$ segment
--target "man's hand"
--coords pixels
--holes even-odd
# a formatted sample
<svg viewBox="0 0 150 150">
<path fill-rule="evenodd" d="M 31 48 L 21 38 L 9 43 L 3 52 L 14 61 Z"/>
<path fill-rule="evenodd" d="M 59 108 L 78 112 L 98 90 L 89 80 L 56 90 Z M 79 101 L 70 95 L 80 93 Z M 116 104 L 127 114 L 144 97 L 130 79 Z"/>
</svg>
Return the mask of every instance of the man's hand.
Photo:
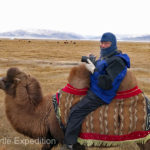
<svg viewBox="0 0 150 150">
<path fill-rule="evenodd" d="M 87 69 L 88 70 L 93 74 L 95 69 L 95 65 L 92 63 L 90 59 L 87 59 L 88 64 L 87 62 L 85 65 Z"/>
<path fill-rule="evenodd" d="M 96 56 L 92 54 L 89 54 L 89 58 L 93 64 L 94 64 L 96 60 Z"/>
</svg>

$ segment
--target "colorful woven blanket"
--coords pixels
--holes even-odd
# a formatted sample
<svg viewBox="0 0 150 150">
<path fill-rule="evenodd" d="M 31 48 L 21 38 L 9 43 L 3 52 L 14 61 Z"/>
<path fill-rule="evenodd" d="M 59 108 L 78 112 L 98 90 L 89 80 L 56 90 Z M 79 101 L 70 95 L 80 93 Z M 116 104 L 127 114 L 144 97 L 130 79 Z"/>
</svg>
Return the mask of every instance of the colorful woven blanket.
<svg viewBox="0 0 150 150">
<path fill-rule="evenodd" d="M 81 133 L 78 138 L 78 142 L 85 145 L 90 146 L 95 145 L 93 146 L 98 146 L 102 145 L 107 146 L 117 146 L 123 143 L 135 142 L 140 143 L 144 143 L 150 139 L 150 101 L 144 95 L 140 89 L 136 85 L 136 87 L 128 91 L 118 92 L 116 96 L 109 105 L 104 105 L 92 112 L 86 117 L 82 125 Z M 65 88 L 61 89 L 53 98 L 53 101 L 55 105 L 55 110 L 60 124 L 62 128 L 65 128 L 70 110 L 77 102 L 81 100 L 86 93 L 88 89 L 76 89 L 70 85 L 68 83 Z"/>
</svg>

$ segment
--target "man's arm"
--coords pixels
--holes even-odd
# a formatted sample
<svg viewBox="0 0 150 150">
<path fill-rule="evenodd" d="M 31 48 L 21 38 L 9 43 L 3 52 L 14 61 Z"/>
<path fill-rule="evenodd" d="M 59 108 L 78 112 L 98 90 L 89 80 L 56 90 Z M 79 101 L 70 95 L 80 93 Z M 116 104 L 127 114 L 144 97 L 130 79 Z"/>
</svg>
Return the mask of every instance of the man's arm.
<svg viewBox="0 0 150 150">
<path fill-rule="evenodd" d="M 124 61 L 120 58 L 118 59 L 116 59 L 111 62 L 106 69 L 106 74 L 104 75 L 100 75 L 98 78 L 98 83 L 99 87 L 105 90 L 108 90 L 112 88 L 112 84 L 116 77 L 123 71 L 126 66 Z"/>
</svg>

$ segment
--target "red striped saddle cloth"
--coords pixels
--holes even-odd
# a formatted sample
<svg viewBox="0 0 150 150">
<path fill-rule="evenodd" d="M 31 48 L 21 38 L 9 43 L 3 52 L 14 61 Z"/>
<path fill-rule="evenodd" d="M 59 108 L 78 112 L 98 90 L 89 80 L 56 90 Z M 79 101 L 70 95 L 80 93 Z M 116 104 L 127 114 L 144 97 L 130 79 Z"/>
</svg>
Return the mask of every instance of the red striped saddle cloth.
<svg viewBox="0 0 150 150">
<path fill-rule="evenodd" d="M 115 97 L 109 105 L 104 105 L 92 112 L 87 116 L 83 122 L 81 132 L 78 138 L 78 142 L 85 145 L 89 146 L 93 145 L 98 146 L 103 145 L 108 146 L 112 145 L 113 146 L 119 145 L 124 142 L 129 142 L 133 141 L 139 143 L 147 140 L 150 139 L 150 131 L 146 131 L 147 111 L 147 107 L 145 97 L 141 90 L 140 90 L 137 86 L 132 89 L 126 91 L 118 92 Z M 87 88 L 83 89 L 77 89 L 68 84 L 64 87 L 64 88 L 60 90 L 59 95 L 60 95 L 58 100 L 59 106 L 59 111 L 60 119 L 64 126 L 66 126 L 67 120 L 69 114 L 70 108 L 83 98 L 82 97 L 86 94 L 86 93 L 88 89 Z"/>
</svg>

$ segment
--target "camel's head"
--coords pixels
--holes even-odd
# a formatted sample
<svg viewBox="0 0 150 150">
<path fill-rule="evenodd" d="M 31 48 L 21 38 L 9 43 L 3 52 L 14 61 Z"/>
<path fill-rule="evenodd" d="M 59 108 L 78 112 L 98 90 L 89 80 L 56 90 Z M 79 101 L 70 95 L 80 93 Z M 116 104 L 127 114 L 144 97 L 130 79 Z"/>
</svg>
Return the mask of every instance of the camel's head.
<svg viewBox="0 0 150 150">
<path fill-rule="evenodd" d="M 79 89 L 86 88 L 90 86 L 90 73 L 86 68 L 84 64 L 80 64 L 82 65 L 79 65 L 75 67 L 72 68 L 69 75 L 68 80 L 69 84 L 70 84 L 74 87 Z"/>
<path fill-rule="evenodd" d="M 15 94 L 15 89 L 17 85 L 22 79 L 26 79 L 27 77 L 27 75 L 19 70 L 18 68 L 12 68 L 8 69 L 6 76 L 1 78 L 0 81 L 0 89 L 4 90 L 6 93 L 11 95 Z"/>
<path fill-rule="evenodd" d="M 40 85 L 38 81 L 34 78 L 21 71 L 17 68 L 9 68 L 7 72 L 6 77 L 1 78 L 0 81 L 0 89 L 4 90 L 6 94 L 12 96 L 17 104 L 19 104 L 24 105 L 25 103 L 32 104 L 34 106 L 38 105 L 39 103 L 42 99 L 42 93 Z"/>
</svg>

